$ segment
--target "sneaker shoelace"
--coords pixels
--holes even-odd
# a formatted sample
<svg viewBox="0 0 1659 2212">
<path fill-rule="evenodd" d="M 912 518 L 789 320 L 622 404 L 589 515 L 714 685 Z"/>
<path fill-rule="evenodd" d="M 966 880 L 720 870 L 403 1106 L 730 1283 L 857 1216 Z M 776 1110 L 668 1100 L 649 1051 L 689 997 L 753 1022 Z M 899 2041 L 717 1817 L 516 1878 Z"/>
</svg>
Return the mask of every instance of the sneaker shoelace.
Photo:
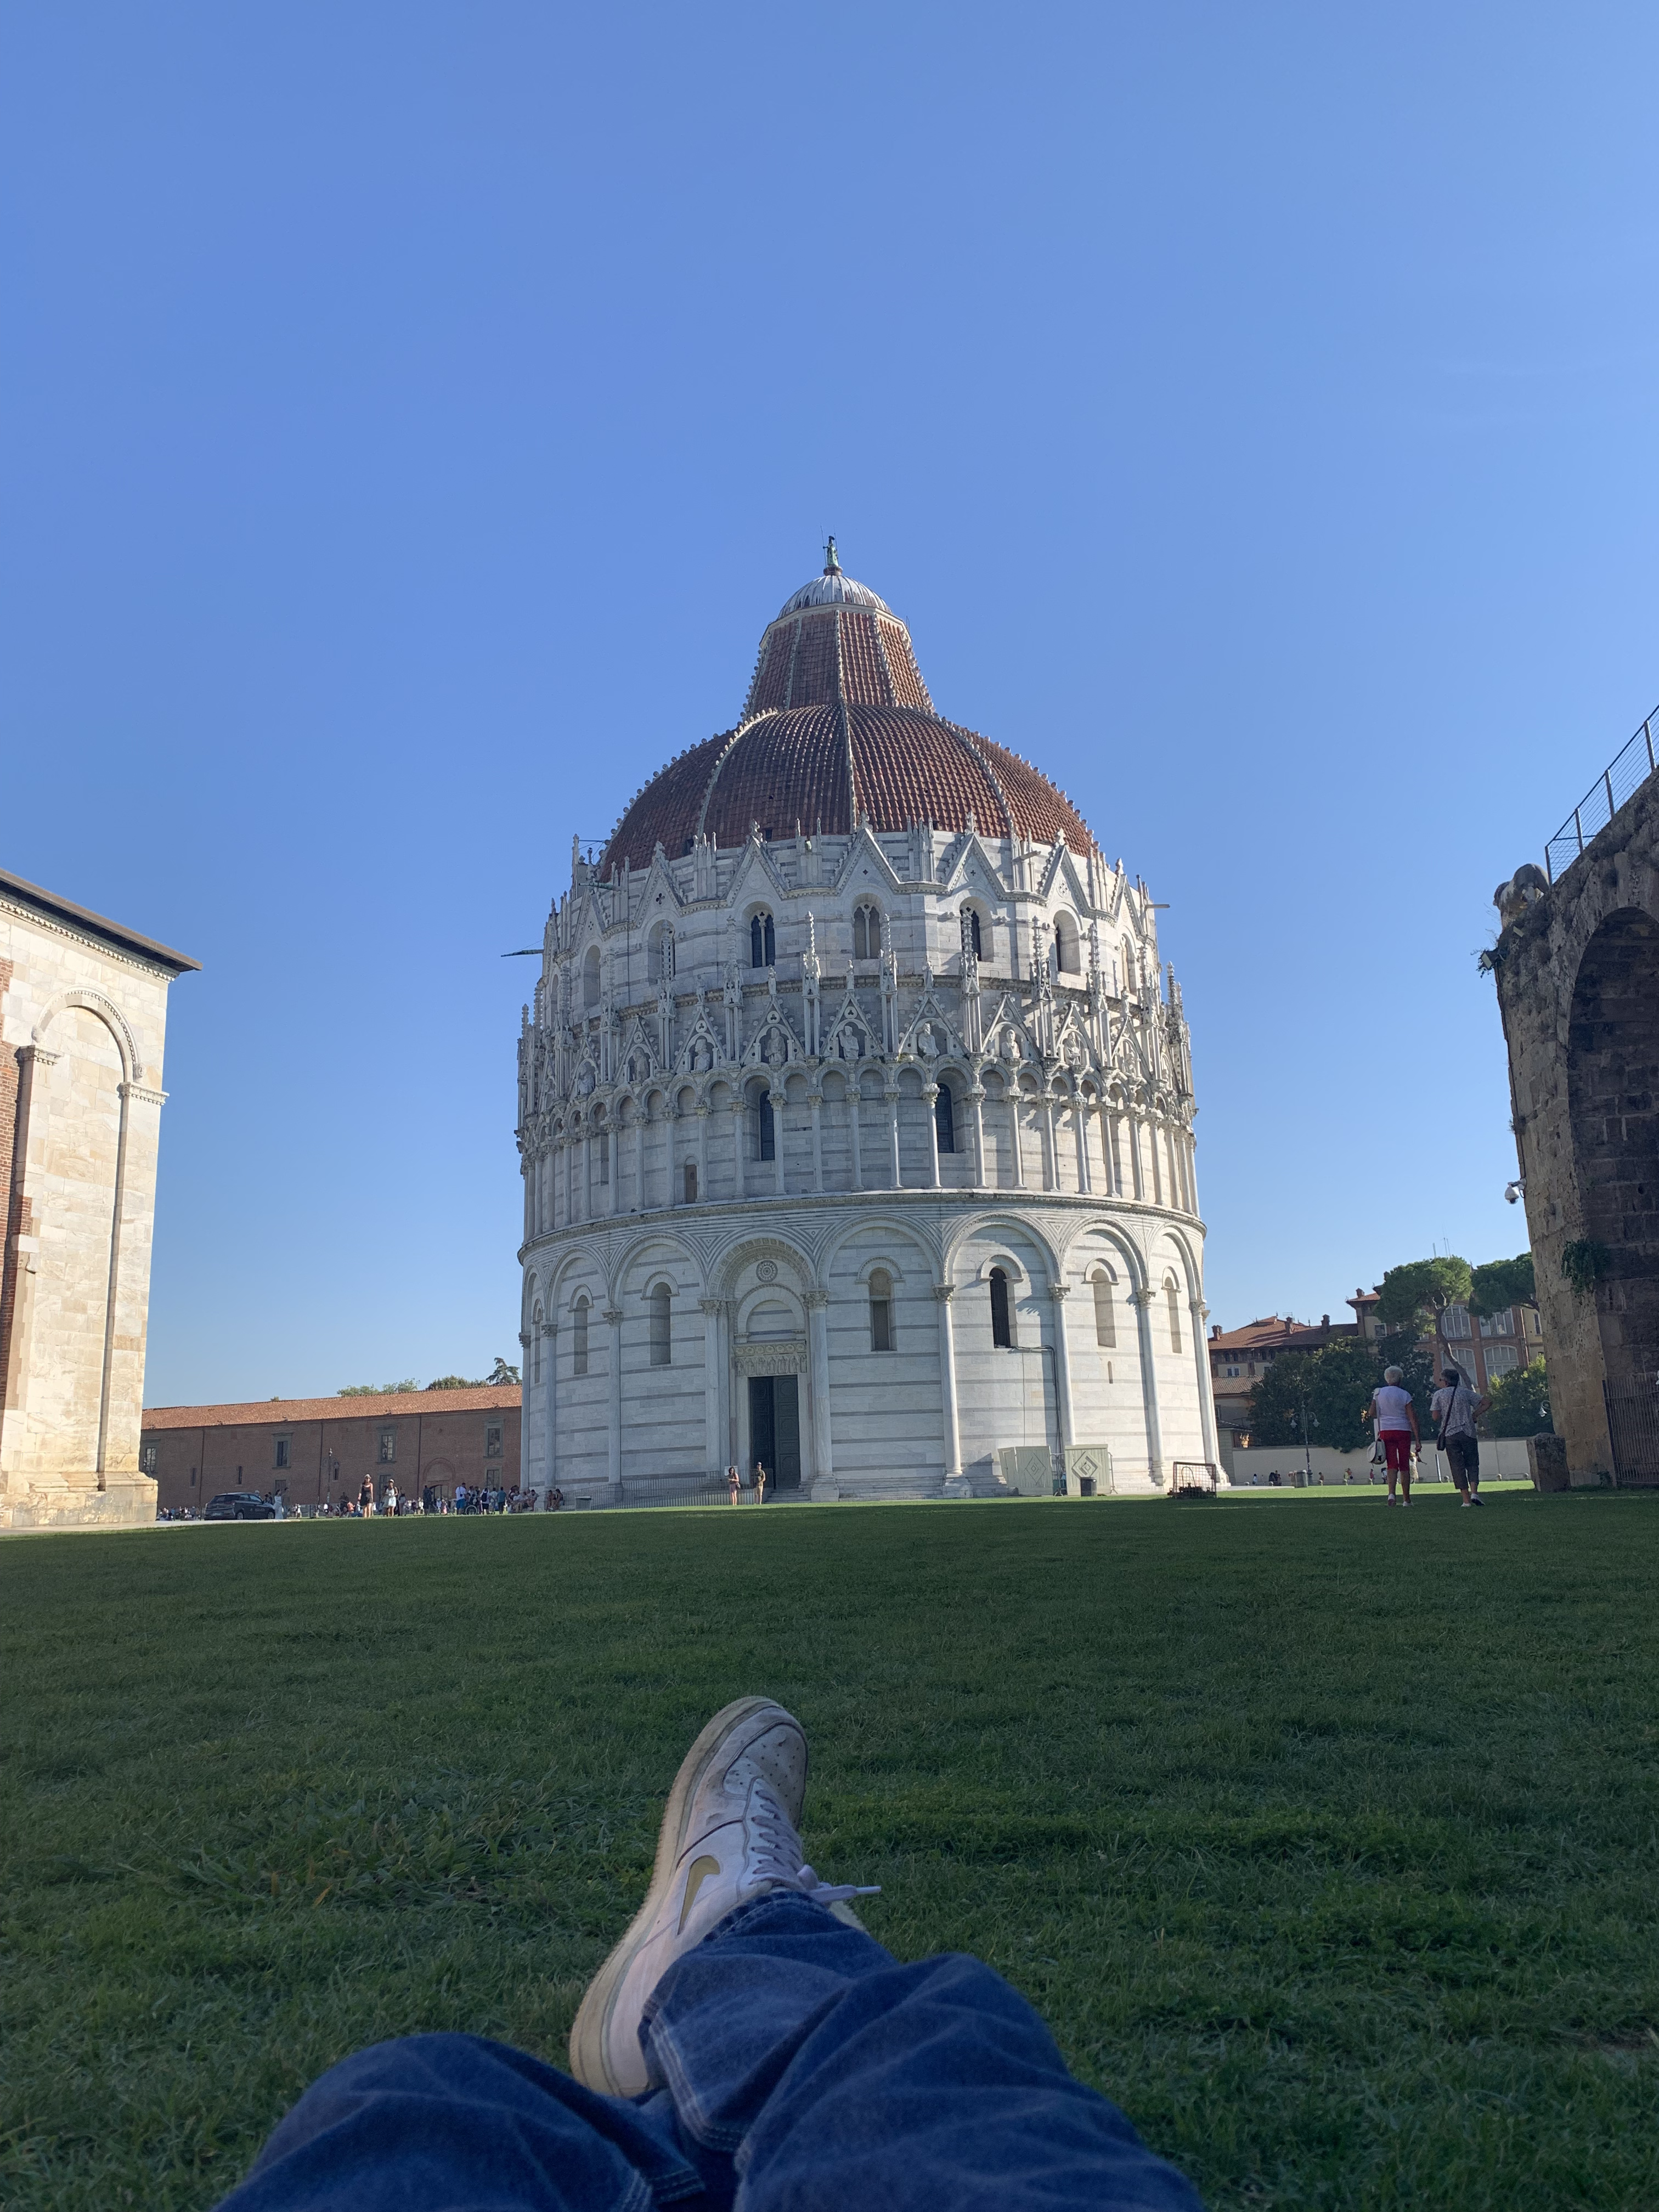
<svg viewBox="0 0 1659 2212">
<path fill-rule="evenodd" d="M 801 1842 L 783 1806 L 764 1782 L 754 1787 L 750 1808 L 750 1823 L 756 1839 L 749 1887 L 787 1887 L 823 1906 L 880 1893 L 880 1886 L 833 1885 L 823 1882 L 804 1857 Z"/>
</svg>

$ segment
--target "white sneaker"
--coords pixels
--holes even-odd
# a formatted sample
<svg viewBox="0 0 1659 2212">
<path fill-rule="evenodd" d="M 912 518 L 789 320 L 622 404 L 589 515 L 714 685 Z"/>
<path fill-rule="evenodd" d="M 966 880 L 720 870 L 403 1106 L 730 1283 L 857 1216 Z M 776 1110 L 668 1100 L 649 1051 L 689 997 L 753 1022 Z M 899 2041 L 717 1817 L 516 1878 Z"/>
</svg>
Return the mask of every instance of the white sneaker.
<svg viewBox="0 0 1659 2212">
<path fill-rule="evenodd" d="M 662 1975 L 743 1901 L 769 1888 L 792 1888 L 858 1924 L 843 1900 L 874 1890 L 823 1885 L 804 1860 L 798 1832 L 809 1763 L 805 1734 L 793 1717 L 771 1700 L 750 1696 L 727 1705 L 704 1727 L 682 1764 L 667 1801 L 650 1888 L 631 1925 L 590 1984 L 573 2026 L 569 2048 L 571 2073 L 597 2092 L 632 2098 L 650 2086 L 638 2033 L 643 2005 Z"/>
</svg>

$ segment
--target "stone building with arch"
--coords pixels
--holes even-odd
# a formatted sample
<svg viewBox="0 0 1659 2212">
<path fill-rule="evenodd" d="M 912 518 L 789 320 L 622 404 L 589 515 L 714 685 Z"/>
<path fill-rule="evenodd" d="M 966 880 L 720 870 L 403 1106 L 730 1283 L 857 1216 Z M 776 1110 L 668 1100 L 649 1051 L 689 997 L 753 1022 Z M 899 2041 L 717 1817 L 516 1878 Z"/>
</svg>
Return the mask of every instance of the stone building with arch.
<svg viewBox="0 0 1659 2212">
<path fill-rule="evenodd" d="M 139 1447 L 167 1002 L 169 983 L 199 963 L 0 871 L 0 1158 L 9 1170 L 0 1257 L 0 1528 L 126 1523 L 154 1520 L 157 1486 L 140 1468 Z"/>
<path fill-rule="evenodd" d="M 1659 775 L 1650 773 L 1553 882 L 1529 863 L 1495 894 L 1504 927 L 1486 961 L 1494 971 L 1509 1058 L 1514 1124 L 1548 1374 L 1550 1408 L 1571 1483 L 1659 1486 Z"/>
<path fill-rule="evenodd" d="M 1022 757 L 936 714 L 902 620 L 840 568 L 832 540 L 825 568 L 767 626 L 738 725 L 684 751 L 631 799 L 602 852 L 573 850 L 571 885 L 551 909 L 519 1047 L 525 1478 L 591 1504 L 644 1502 L 669 1486 L 762 1461 L 781 1490 L 823 1498 L 985 1494 L 1053 1485 L 1152 1491 L 1217 1453 L 1207 1357 L 1188 1031 L 1146 886 L 1107 860 L 1070 799 Z"/>
</svg>

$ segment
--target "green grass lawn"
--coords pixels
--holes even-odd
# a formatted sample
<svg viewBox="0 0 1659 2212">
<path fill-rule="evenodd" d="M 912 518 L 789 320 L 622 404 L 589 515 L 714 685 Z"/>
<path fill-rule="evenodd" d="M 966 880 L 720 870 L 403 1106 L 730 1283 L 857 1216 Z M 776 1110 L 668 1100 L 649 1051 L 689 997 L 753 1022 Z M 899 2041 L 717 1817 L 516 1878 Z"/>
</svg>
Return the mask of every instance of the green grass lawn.
<svg viewBox="0 0 1659 2212">
<path fill-rule="evenodd" d="M 18 1539 L 0 1546 L 0 2202 L 12 2209 L 212 2204 L 309 2078 L 357 2045 L 419 2029 L 480 2030 L 559 2059 L 581 1988 L 644 1890 L 660 1801 L 690 1736 L 728 1698 L 764 1689 L 802 1716 L 815 1746 L 805 1839 L 827 1878 L 882 1882 L 868 1924 L 902 1958 L 969 1948 L 1012 1978 L 1048 2018 L 1074 2069 L 1115 2098 L 1218 2206 L 1565 2208 L 1659 2206 L 1659 1627 L 1654 1601 L 1659 1499 L 1504 1495 L 1472 1518 L 1432 1492 L 1409 1516 L 1354 1497 L 1340 1510 L 1054 1503 L 226 1527 Z"/>
</svg>

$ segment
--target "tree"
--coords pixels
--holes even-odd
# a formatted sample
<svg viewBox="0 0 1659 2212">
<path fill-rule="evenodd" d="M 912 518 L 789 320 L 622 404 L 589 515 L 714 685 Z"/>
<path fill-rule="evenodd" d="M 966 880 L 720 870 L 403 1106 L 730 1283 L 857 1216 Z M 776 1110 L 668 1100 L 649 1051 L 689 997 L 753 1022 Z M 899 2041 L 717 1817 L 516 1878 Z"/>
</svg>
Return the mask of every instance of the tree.
<svg viewBox="0 0 1659 2212">
<path fill-rule="evenodd" d="M 1485 1421 L 1486 1428 L 1493 1437 L 1527 1437 L 1552 1431 L 1553 1424 L 1547 1394 L 1546 1362 L 1539 1357 L 1527 1365 L 1497 1378 L 1489 1389 L 1492 1403 Z"/>
<path fill-rule="evenodd" d="M 1516 1305 L 1535 1304 L 1535 1280 L 1532 1255 L 1528 1251 L 1511 1260 L 1493 1261 L 1472 1268 L 1470 1306 L 1475 1315 L 1485 1317 L 1501 1313 Z"/>
<path fill-rule="evenodd" d="M 485 1378 L 466 1378 L 456 1373 L 433 1379 L 426 1387 L 428 1391 L 431 1391 L 485 1387 Z"/>
<path fill-rule="evenodd" d="M 1472 1271 L 1467 1261 L 1455 1255 L 1419 1260 L 1385 1272 L 1376 1312 L 1391 1334 L 1440 1336 L 1443 1315 L 1449 1305 L 1467 1304 L 1472 1294 Z"/>
<path fill-rule="evenodd" d="M 336 1395 L 342 1396 L 385 1395 L 416 1392 L 420 1387 L 414 1378 L 406 1378 L 400 1381 L 377 1385 L 364 1384 L 342 1387 Z"/>
<path fill-rule="evenodd" d="M 495 1362 L 495 1368 L 489 1380 L 490 1386 L 518 1385 L 520 1382 L 520 1368 L 515 1364 L 510 1364 L 497 1354 Z"/>
<path fill-rule="evenodd" d="M 1250 1391 L 1248 1401 L 1251 1443 L 1287 1449 L 1303 1443 L 1302 1416 L 1306 1408 L 1310 1441 L 1344 1452 L 1357 1450 L 1370 1440 L 1366 1417 L 1371 1395 L 1381 1380 L 1382 1366 L 1375 1348 L 1356 1337 L 1334 1340 L 1319 1350 L 1281 1353 Z"/>
</svg>

